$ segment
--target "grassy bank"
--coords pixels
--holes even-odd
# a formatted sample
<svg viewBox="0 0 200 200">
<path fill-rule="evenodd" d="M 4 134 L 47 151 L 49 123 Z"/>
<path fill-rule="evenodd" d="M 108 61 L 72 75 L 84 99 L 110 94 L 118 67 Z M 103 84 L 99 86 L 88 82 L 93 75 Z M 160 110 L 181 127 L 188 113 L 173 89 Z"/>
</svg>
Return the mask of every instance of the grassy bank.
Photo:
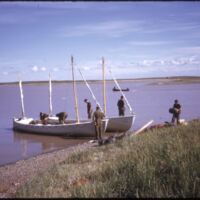
<svg viewBox="0 0 200 200">
<path fill-rule="evenodd" d="M 67 160 L 60 164 L 53 167 L 44 173 L 39 175 L 32 180 L 17 191 L 16 197 L 200 197 L 200 121 L 193 121 L 187 126 L 170 127 L 157 130 L 153 130 L 131 137 L 125 138 L 112 144 L 96 147 L 84 152 L 78 152 L 70 156 Z"/>
</svg>

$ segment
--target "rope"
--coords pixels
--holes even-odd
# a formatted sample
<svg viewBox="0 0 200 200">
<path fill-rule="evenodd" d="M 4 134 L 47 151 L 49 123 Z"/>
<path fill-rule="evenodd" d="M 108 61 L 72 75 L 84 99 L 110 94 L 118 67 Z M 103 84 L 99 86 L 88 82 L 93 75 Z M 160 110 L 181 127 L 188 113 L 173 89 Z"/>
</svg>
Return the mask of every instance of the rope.
<svg viewBox="0 0 200 200">
<path fill-rule="evenodd" d="M 92 91 L 91 87 L 90 86 L 87 82 L 83 75 L 84 74 L 82 74 L 80 69 L 78 69 L 80 74 L 81 74 L 82 77 L 84 81 L 90 92 L 92 96 L 92 97 L 96 103 L 99 107 L 102 112 L 104 111 L 102 109 L 94 94 Z"/>
<path fill-rule="evenodd" d="M 119 85 L 116 79 L 112 74 L 111 70 L 109 70 L 110 73 L 116 85 L 120 91 L 126 102 L 128 106 L 130 113 L 133 114 L 133 111 L 130 104 L 129 103 L 125 95 L 122 91 L 122 90 Z"/>
</svg>

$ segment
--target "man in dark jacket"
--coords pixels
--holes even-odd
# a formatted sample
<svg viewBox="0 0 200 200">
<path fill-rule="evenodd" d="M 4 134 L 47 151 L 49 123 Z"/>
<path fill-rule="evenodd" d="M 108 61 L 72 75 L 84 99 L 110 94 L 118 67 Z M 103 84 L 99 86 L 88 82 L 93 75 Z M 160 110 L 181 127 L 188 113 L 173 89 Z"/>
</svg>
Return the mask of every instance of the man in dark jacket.
<svg viewBox="0 0 200 200">
<path fill-rule="evenodd" d="M 47 124 L 47 122 L 49 115 L 45 113 L 40 112 L 40 119 L 43 125 L 44 123 L 44 125 Z"/>
<path fill-rule="evenodd" d="M 122 95 L 121 97 L 118 101 L 117 106 L 118 106 L 119 116 L 124 116 L 125 110 L 125 103 Z"/>
<path fill-rule="evenodd" d="M 87 109 L 88 119 L 91 119 L 92 117 L 92 112 L 93 112 L 91 103 L 86 99 L 84 101 L 87 105 Z"/>
<path fill-rule="evenodd" d="M 177 122 L 177 124 L 180 124 L 180 120 L 181 106 L 178 101 L 179 100 L 175 100 L 174 102 L 173 109 L 173 114 L 171 122 L 174 123 L 175 123 L 175 119 Z"/>
<path fill-rule="evenodd" d="M 57 113 L 56 116 L 58 117 L 59 121 L 60 124 L 64 124 L 65 122 L 65 120 L 67 117 L 68 116 L 66 112 L 59 112 L 61 113 Z"/>
<path fill-rule="evenodd" d="M 101 139 L 102 133 L 102 120 L 105 116 L 103 112 L 101 112 L 99 106 L 98 107 L 97 105 L 96 110 L 93 115 L 93 120 L 95 123 L 96 139 L 101 140 L 102 138 Z"/>
</svg>

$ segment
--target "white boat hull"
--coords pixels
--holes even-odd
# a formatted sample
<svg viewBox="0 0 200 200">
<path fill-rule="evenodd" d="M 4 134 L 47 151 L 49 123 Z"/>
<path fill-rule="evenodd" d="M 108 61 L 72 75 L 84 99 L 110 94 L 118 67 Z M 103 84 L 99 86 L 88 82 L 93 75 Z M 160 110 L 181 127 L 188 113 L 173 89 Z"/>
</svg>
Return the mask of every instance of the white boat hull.
<svg viewBox="0 0 200 200">
<path fill-rule="evenodd" d="M 106 118 L 108 119 L 108 124 L 106 130 L 106 132 L 125 132 L 129 130 L 132 126 L 132 123 L 133 125 L 135 119 L 135 115 L 130 115 L 128 116 L 124 116 L 110 117 Z"/>
<path fill-rule="evenodd" d="M 45 124 L 47 125 L 39 124 L 31 124 L 29 123 L 33 120 L 32 118 L 24 119 L 16 119 L 16 117 L 13 121 L 13 129 L 17 131 L 25 132 L 30 133 L 34 133 L 48 135 L 60 135 L 68 137 L 95 137 L 95 127 L 94 122 L 86 120 L 79 123 L 77 123 L 73 120 L 66 122 L 68 123 L 62 124 Z M 102 125 L 102 130 L 106 130 L 108 120 L 106 119 L 104 119 Z"/>
</svg>

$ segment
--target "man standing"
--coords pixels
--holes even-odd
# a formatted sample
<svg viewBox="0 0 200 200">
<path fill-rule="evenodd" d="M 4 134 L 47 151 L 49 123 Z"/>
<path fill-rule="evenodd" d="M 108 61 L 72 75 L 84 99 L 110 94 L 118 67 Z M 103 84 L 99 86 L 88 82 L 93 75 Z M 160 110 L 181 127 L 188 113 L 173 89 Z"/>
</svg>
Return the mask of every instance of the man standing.
<svg viewBox="0 0 200 200">
<path fill-rule="evenodd" d="M 93 110 L 92 109 L 91 103 L 86 99 L 84 101 L 87 105 L 87 109 L 88 119 L 91 119 Z"/>
<path fill-rule="evenodd" d="M 118 101 L 117 106 L 118 106 L 119 116 L 124 116 L 125 110 L 125 103 L 122 95 L 121 97 Z"/>
<path fill-rule="evenodd" d="M 181 106 L 178 101 L 179 100 L 175 100 L 174 102 L 173 109 L 173 114 L 171 122 L 174 123 L 175 123 L 175 119 L 177 122 L 177 124 L 180 124 L 180 120 Z"/>
<path fill-rule="evenodd" d="M 105 116 L 103 112 L 101 112 L 99 106 L 98 107 L 97 105 L 96 110 L 93 115 L 93 120 L 95 123 L 95 129 L 96 135 L 96 139 L 101 140 L 102 138 L 101 139 L 102 133 L 102 120 Z"/>
</svg>

